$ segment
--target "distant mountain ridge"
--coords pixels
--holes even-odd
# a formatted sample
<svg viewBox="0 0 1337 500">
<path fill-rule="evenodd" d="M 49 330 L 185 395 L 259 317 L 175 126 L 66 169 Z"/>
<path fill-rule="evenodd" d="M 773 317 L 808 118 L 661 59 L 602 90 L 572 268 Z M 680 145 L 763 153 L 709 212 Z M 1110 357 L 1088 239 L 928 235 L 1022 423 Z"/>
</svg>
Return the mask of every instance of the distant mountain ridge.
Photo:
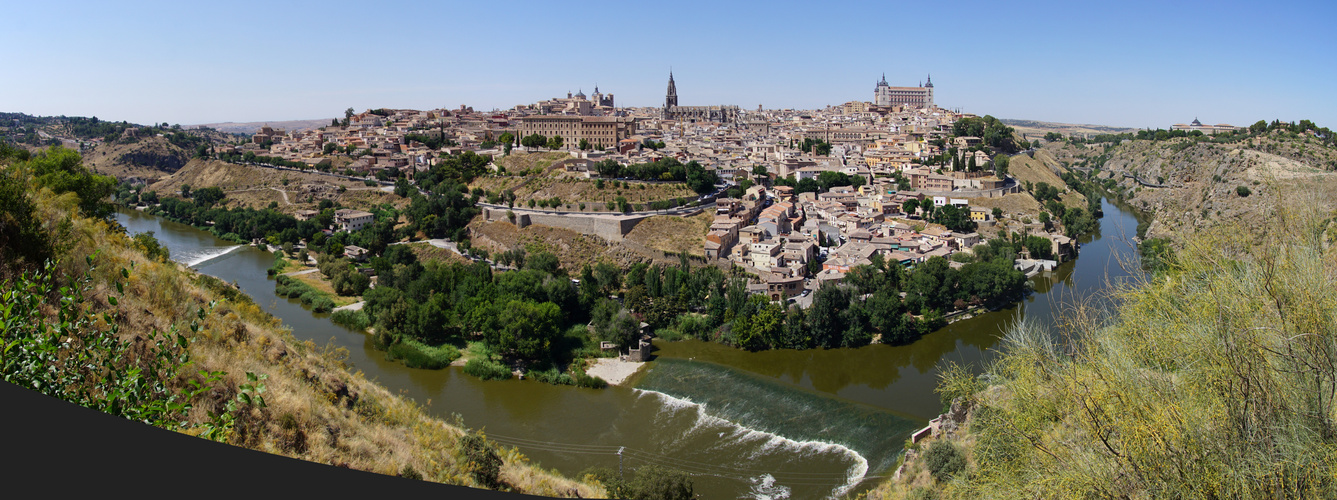
<svg viewBox="0 0 1337 500">
<path fill-rule="evenodd" d="M 1057 132 L 1066 136 L 1079 135 L 1118 134 L 1122 133 L 1137 132 L 1139 128 L 1118 127 L 1090 124 L 1070 124 L 1032 120 L 1010 119 L 999 119 L 1005 124 L 1014 128 L 1017 133 L 1029 136 L 1042 136 L 1049 132 Z"/>
<path fill-rule="evenodd" d="M 265 121 L 247 122 L 228 122 L 190 125 L 183 127 L 189 129 L 205 127 L 229 133 L 253 134 L 259 131 L 262 127 L 267 125 L 273 128 L 288 131 L 302 131 L 316 129 L 330 124 L 331 119 L 310 119 L 307 120 Z"/>
</svg>

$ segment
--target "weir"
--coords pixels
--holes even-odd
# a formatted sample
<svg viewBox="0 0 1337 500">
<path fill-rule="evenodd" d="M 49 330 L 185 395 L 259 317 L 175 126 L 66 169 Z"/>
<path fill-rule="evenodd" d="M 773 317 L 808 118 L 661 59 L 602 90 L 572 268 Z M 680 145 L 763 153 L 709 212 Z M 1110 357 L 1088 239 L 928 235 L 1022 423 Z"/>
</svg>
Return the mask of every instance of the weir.
<svg viewBox="0 0 1337 500">
<path fill-rule="evenodd" d="M 660 357 L 639 382 L 636 389 L 660 393 L 697 406 L 703 415 L 734 423 L 750 431 L 783 438 L 767 443 L 768 447 L 789 446 L 808 452 L 843 452 L 857 456 L 856 461 L 866 461 L 866 471 L 851 478 L 857 480 L 865 474 L 877 475 L 893 466 L 906 438 L 924 423 L 921 419 L 815 392 L 713 363 Z"/>
</svg>

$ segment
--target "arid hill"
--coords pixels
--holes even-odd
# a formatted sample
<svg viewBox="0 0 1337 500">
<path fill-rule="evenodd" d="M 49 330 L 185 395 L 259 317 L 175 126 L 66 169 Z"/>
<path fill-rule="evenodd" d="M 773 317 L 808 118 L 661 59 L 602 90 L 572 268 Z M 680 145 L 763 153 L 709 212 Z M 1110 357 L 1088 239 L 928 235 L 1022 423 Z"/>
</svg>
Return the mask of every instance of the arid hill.
<svg viewBox="0 0 1337 500">
<path fill-rule="evenodd" d="M 192 157 L 192 153 L 172 144 L 162 137 L 146 137 L 131 143 L 122 143 L 118 142 L 99 145 L 84 154 L 85 164 L 94 171 L 101 174 L 114 176 L 119 179 L 136 178 L 151 182 L 167 177 L 183 167 Z"/>
</svg>

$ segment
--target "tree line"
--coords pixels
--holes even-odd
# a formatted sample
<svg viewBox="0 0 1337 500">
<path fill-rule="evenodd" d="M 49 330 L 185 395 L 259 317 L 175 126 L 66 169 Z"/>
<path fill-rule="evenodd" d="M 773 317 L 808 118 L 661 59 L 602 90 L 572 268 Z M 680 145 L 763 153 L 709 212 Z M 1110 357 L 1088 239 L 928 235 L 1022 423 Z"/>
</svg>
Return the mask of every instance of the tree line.
<svg viewBox="0 0 1337 500">
<path fill-rule="evenodd" d="M 649 181 L 673 181 L 686 183 L 691 189 L 699 194 L 711 192 L 719 181 L 718 175 L 713 171 L 707 169 L 694 160 L 684 164 L 672 157 L 666 157 L 652 162 L 635 164 L 624 166 L 613 160 L 604 160 L 595 164 L 595 169 L 602 177 L 611 178 L 628 178 Z"/>
</svg>

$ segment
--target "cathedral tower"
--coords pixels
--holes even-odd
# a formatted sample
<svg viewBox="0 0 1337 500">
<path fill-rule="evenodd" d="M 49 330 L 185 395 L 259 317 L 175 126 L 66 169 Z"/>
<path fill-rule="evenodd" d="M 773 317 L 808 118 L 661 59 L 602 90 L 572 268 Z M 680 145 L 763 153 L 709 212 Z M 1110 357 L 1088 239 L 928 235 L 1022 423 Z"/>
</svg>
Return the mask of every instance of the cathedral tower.
<svg viewBox="0 0 1337 500">
<path fill-rule="evenodd" d="M 667 89 L 665 105 L 666 108 L 676 106 L 678 105 L 678 98 L 677 96 L 676 87 L 672 73 L 671 71 Z"/>
</svg>

